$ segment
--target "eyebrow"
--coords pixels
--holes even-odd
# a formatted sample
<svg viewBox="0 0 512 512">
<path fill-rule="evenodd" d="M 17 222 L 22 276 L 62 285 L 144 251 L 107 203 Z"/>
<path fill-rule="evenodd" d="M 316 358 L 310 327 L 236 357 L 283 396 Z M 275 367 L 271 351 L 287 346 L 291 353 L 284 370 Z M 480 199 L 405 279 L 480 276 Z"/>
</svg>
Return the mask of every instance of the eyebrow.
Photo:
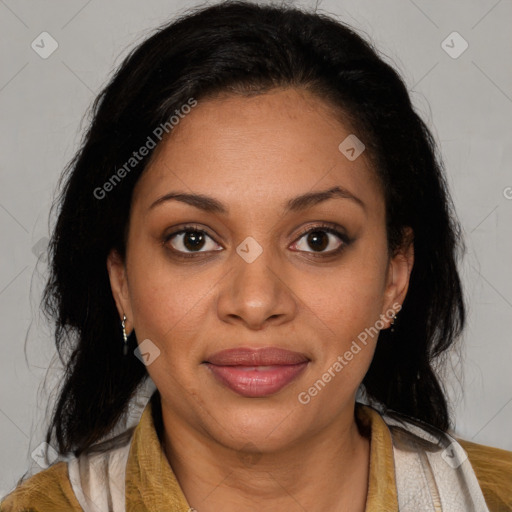
<svg viewBox="0 0 512 512">
<path fill-rule="evenodd" d="M 365 203 L 360 199 L 344 188 L 335 185 L 335 187 L 322 191 L 309 192 L 288 200 L 284 205 L 285 212 L 297 212 L 305 210 L 327 200 L 334 198 L 340 198 L 350 200 L 357 204 L 365 210 Z M 209 213 L 215 213 L 227 215 L 230 211 L 225 205 L 216 199 L 206 195 L 200 194 L 179 193 L 171 192 L 159 198 L 150 205 L 149 210 L 168 201 L 175 200 L 188 204 Z"/>
</svg>

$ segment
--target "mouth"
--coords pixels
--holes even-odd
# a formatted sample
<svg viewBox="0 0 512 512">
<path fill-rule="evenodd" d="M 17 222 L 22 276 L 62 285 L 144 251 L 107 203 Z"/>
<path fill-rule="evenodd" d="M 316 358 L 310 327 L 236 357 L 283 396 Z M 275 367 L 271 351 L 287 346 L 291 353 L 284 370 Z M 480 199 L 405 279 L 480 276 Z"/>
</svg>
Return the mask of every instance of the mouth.
<svg viewBox="0 0 512 512">
<path fill-rule="evenodd" d="M 253 398 L 269 396 L 278 392 L 295 379 L 304 371 L 310 360 L 304 354 L 274 347 L 266 347 L 260 349 L 240 348 L 224 350 L 216 353 L 203 362 L 217 381 L 241 396 Z"/>
</svg>

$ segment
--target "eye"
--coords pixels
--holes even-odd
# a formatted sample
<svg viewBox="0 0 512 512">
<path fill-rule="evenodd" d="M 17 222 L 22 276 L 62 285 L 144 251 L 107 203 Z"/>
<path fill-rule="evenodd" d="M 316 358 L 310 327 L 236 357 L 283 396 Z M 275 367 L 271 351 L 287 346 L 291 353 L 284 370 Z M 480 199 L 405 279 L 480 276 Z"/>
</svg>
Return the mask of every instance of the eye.
<svg viewBox="0 0 512 512">
<path fill-rule="evenodd" d="M 291 247 L 294 250 L 311 253 L 316 256 L 337 254 L 343 250 L 350 242 L 348 236 L 331 225 L 326 225 L 322 224 L 308 228 L 301 233 L 298 239 Z M 180 257 L 194 257 L 199 254 L 204 253 L 223 250 L 207 232 L 195 226 L 183 226 L 178 230 L 166 235 L 163 241 L 165 245 L 169 245 L 171 250 Z"/>
<path fill-rule="evenodd" d="M 292 248 L 296 250 L 300 251 L 330 255 L 340 252 L 344 247 L 350 243 L 349 238 L 343 233 L 339 231 L 330 225 L 321 225 L 309 228 L 301 234 L 297 242 L 293 244 Z M 309 247 L 313 250 L 308 250 Z"/>
<path fill-rule="evenodd" d="M 172 250 L 179 253 L 183 253 L 180 255 L 186 257 L 194 256 L 194 253 L 198 253 L 222 250 L 223 248 L 216 243 L 204 230 L 201 230 L 193 226 L 185 226 L 178 231 L 176 231 L 165 236 L 164 243 L 171 246 Z"/>
</svg>

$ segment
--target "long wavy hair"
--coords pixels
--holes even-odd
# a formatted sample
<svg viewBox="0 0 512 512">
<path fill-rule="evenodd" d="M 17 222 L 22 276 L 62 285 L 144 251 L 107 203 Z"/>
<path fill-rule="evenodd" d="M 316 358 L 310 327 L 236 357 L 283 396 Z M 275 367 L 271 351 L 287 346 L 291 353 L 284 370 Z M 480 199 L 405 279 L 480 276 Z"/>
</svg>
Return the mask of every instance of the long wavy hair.
<svg viewBox="0 0 512 512">
<path fill-rule="evenodd" d="M 93 104 L 91 121 L 80 148 L 62 176 L 63 186 L 54 206 L 59 212 L 50 245 L 50 276 L 44 292 L 43 307 L 55 323 L 55 340 L 58 353 L 66 368 L 45 440 L 63 454 L 79 454 L 109 434 L 127 409 L 129 400 L 148 376 L 145 366 L 134 356 L 123 357 L 120 321 L 111 290 L 106 264 L 107 255 L 114 248 L 123 256 L 133 189 L 154 150 L 149 151 L 103 198 L 97 192 L 146 142 L 148 137 L 192 98 L 199 102 L 220 93 L 260 94 L 278 87 L 303 88 L 338 110 L 364 142 L 385 195 L 387 234 L 390 252 L 396 250 L 403 243 L 404 228 L 411 227 L 414 233 L 414 261 L 409 290 L 393 334 L 387 330 L 381 331 L 373 361 L 363 382 L 367 396 L 389 408 L 419 419 L 446 431 L 451 423 L 445 395 L 435 370 L 440 357 L 459 335 L 465 323 L 465 307 L 456 263 L 462 244 L 441 161 L 432 134 L 412 106 L 407 89 L 398 73 L 380 57 L 376 49 L 347 25 L 331 17 L 290 7 L 264 6 L 236 0 L 194 9 L 160 28 L 127 56 Z M 137 346 L 136 334 L 129 339 L 131 353 Z"/>
</svg>

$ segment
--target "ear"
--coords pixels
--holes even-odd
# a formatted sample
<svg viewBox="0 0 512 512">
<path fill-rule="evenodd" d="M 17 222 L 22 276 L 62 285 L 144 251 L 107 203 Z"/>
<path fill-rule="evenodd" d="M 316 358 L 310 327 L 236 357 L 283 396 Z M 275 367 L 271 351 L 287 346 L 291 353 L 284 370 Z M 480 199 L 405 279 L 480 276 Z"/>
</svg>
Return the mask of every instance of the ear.
<svg viewBox="0 0 512 512">
<path fill-rule="evenodd" d="M 133 318 L 131 306 L 127 276 L 125 263 L 123 259 L 116 250 L 112 249 L 107 258 L 107 268 L 112 292 L 121 321 L 122 321 L 124 314 L 127 318 L 126 323 L 126 330 L 129 334 L 133 328 Z"/>
<path fill-rule="evenodd" d="M 405 299 L 409 285 L 410 277 L 414 262 L 414 234 L 411 227 L 405 228 L 401 246 L 395 252 L 391 257 L 389 262 L 384 304 L 385 310 L 381 313 L 388 323 L 389 328 L 392 320 L 385 313 L 390 311 L 397 311 L 397 305 L 402 305 Z"/>
</svg>

